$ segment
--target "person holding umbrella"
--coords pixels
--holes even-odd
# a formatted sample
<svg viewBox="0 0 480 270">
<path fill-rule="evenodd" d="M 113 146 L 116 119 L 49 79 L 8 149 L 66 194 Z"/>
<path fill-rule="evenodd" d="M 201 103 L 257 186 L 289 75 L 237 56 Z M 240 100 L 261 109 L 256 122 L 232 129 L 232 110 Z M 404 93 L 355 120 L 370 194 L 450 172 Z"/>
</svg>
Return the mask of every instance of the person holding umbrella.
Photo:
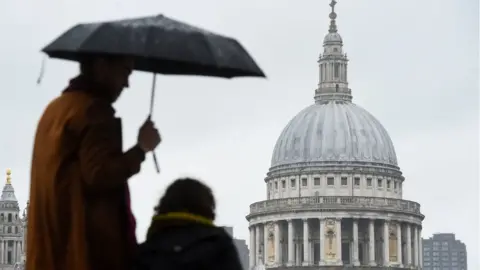
<svg viewBox="0 0 480 270">
<path fill-rule="evenodd" d="M 160 142 L 160 136 L 150 120 L 153 111 L 156 74 L 198 75 L 230 78 L 246 76 L 265 77 L 264 73 L 238 41 L 161 15 L 83 24 L 72 27 L 42 50 L 50 57 L 81 62 L 81 75 L 71 81 L 65 92 L 48 106 L 38 125 L 32 163 L 27 248 L 26 270 L 116 270 L 129 269 L 136 244 L 134 233 L 134 220 L 130 210 L 127 180 L 138 172 L 147 152 L 153 151 Z M 112 104 L 128 84 L 128 78 L 132 70 L 154 73 L 149 115 L 139 132 L 137 144 L 126 152 L 122 152 L 121 122 L 114 115 Z M 153 152 L 153 158 L 158 173 L 158 165 Z"/>
<path fill-rule="evenodd" d="M 69 85 L 62 94 L 48 105 L 39 122 L 36 133 L 32 160 L 27 248 L 26 269 L 52 270 L 129 269 L 136 250 L 135 223 L 129 204 L 128 179 L 139 172 L 146 153 L 154 150 L 161 141 L 160 136 L 152 121 L 148 118 L 139 129 L 137 143 L 126 152 L 122 152 L 122 129 L 120 119 L 116 118 L 112 105 L 128 85 L 128 81 L 133 65 L 132 59 L 125 57 L 90 55 L 83 58 L 80 62 L 80 75 L 70 81 Z"/>
</svg>

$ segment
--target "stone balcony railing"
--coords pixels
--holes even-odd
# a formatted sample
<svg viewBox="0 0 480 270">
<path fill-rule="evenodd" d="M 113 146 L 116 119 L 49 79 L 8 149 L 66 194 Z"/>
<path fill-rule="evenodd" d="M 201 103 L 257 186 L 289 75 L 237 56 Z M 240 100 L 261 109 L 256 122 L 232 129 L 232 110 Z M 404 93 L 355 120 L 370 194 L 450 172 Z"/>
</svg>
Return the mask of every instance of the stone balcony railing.
<svg viewBox="0 0 480 270">
<path fill-rule="evenodd" d="M 303 211 L 342 210 L 362 210 L 385 211 L 407 213 L 423 217 L 420 211 L 420 204 L 415 202 L 406 200 L 389 198 L 367 197 L 337 196 L 312 196 L 308 197 L 302 197 L 275 199 L 262 201 L 254 203 L 250 206 L 250 212 L 249 216 L 278 212 Z"/>
</svg>

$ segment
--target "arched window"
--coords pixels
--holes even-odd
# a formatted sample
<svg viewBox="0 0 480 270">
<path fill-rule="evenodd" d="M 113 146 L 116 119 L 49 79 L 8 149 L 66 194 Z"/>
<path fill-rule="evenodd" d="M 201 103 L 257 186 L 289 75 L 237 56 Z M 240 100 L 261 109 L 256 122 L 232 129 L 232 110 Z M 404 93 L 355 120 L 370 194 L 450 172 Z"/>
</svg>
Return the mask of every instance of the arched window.
<svg viewBox="0 0 480 270">
<path fill-rule="evenodd" d="M 10 212 L 8 215 L 8 222 L 12 222 L 12 215 Z"/>
<path fill-rule="evenodd" d="M 10 225 L 7 229 L 7 233 L 12 233 L 12 232 Z"/>
</svg>

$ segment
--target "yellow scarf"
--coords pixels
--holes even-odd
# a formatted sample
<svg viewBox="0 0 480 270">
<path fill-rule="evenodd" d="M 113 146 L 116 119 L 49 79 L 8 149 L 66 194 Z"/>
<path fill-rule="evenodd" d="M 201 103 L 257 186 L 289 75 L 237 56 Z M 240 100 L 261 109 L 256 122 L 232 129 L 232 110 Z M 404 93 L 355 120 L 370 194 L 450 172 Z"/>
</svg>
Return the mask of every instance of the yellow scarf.
<svg viewBox="0 0 480 270">
<path fill-rule="evenodd" d="M 157 215 L 153 216 L 152 220 L 166 220 L 177 219 L 188 220 L 200 223 L 211 226 L 214 226 L 213 220 L 211 220 L 202 216 L 189 213 L 185 212 L 169 212 L 169 213 Z"/>
</svg>

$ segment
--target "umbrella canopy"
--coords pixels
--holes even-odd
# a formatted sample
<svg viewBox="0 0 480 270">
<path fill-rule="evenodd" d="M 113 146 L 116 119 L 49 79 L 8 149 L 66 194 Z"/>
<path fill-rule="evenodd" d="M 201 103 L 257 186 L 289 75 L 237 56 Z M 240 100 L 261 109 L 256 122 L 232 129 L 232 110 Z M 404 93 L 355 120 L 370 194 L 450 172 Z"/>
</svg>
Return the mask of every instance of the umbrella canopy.
<svg viewBox="0 0 480 270">
<path fill-rule="evenodd" d="M 239 42 L 232 38 L 219 35 L 161 15 L 96 23 L 79 24 L 70 29 L 48 45 L 42 51 L 51 57 L 68 60 L 79 61 L 86 55 L 121 55 L 135 58 L 135 70 L 164 74 L 213 76 L 229 78 L 243 76 L 266 77 L 263 72 Z"/>
</svg>

